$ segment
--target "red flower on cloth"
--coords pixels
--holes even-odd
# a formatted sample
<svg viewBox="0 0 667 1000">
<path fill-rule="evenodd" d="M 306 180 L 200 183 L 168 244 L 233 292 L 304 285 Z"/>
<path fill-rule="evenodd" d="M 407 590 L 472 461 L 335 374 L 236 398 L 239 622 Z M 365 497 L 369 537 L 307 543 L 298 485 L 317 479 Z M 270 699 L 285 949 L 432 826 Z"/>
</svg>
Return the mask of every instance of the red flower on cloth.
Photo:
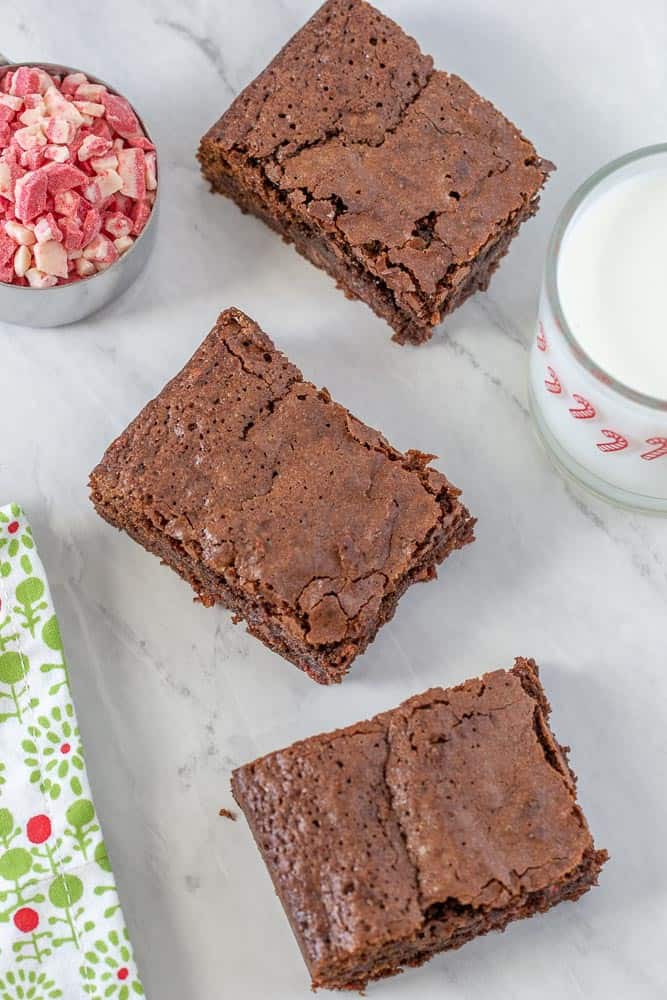
<svg viewBox="0 0 667 1000">
<path fill-rule="evenodd" d="M 31 933 L 39 926 L 39 915 L 35 910 L 29 907 L 23 907 L 14 914 L 13 921 L 18 930 L 26 934 Z"/>
<path fill-rule="evenodd" d="M 31 818 L 27 824 L 26 831 L 28 839 L 32 844 L 39 845 L 43 844 L 50 838 L 52 831 L 52 826 L 51 821 L 47 815 L 39 814 Z"/>
</svg>

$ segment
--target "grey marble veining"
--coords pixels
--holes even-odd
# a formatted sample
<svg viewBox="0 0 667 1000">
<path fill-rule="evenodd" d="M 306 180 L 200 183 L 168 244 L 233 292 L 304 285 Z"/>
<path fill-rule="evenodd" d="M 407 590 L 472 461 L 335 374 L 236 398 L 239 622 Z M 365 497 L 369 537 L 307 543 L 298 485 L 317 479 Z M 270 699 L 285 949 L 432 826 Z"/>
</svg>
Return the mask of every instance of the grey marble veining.
<svg viewBox="0 0 667 1000">
<path fill-rule="evenodd" d="M 537 218 L 527 224 L 486 295 L 470 300 L 423 349 L 401 348 L 389 342 L 389 329 L 360 304 L 352 303 L 262 226 L 206 191 L 193 158 L 199 136 L 315 8 L 315 0 L 195 0 L 123 0 L 99 5 L 10 0 L 3 5 L 0 48 L 14 58 L 65 61 L 106 77 L 137 102 L 159 144 L 163 201 L 158 250 L 144 277 L 121 301 L 87 322 L 57 331 L 20 330 L 0 324 L 0 499 L 18 499 L 30 513 L 61 617 L 94 791 L 150 1000 L 292 1000 L 309 995 L 305 969 L 244 823 L 218 818 L 219 807 L 232 805 L 228 782 L 231 767 L 294 739 L 375 713 L 432 684 L 451 684 L 524 654 L 540 660 L 559 736 L 572 745 L 581 796 L 596 836 L 613 854 L 600 888 L 580 902 L 487 938 L 369 991 L 379 998 L 534 1000 L 659 1000 L 667 995 L 667 878 L 663 847 L 667 839 L 667 660 L 664 637 L 667 596 L 667 522 L 617 512 L 558 479 L 535 440 L 527 412 L 526 363 L 546 242 L 559 208 L 577 184 L 606 159 L 664 138 L 667 20 L 664 0 L 560 0 L 447 0 L 382 0 L 381 7 L 420 39 L 441 66 L 459 73 L 510 116 L 557 166 Z M 87 499 L 86 477 L 107 444 L 190 355 L 222 307 L 234 303 L 254 316 L 311 378 L 401 446 L 435 452 L 479 519 L 477 544 L 452 558 L 436 583 L 411 589 L 393 620 L 339 689 L 321 689 L 236 627 L 226 612 L 193 605 L 187 586 L 96 517 Z"/>
</svg>

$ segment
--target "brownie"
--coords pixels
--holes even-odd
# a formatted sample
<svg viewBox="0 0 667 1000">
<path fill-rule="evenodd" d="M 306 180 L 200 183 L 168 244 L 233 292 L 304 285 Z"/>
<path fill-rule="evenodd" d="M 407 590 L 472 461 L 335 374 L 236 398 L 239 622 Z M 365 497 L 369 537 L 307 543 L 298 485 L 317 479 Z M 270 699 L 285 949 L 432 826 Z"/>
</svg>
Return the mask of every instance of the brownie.
<svg viewBox="0 0 667 1000">
<path fill-rule="evenodd" d="M 328 0 L 202 138 L 198 155 L 202 169 L 213 190 L 232 197 L 241 208 L 260 217 L 310 261 L 330 273 L 348 297 L 362 299 L 395 330 L 394 340 L 419 343 L 429 339 L 436 324 L 476 290 L 484 288 L 522 223 L 538 209 L 538 193 L 553 165 L 543 160 L 515 126 L 457 76 L 433 69 L 433 61 L 392 21 L 362 0 Z"/>
<path fill-rule="evenodd" d="M 498 670 L 450 689 L 434 688 L 366 722 L 302 741 L 237 769 L 232 776 L 232 791 L 246 817 L 292 927 L 316 988 L 363 989 L 368 982 L 422 963 L 439 951 L 457 948 L 469 940 L 567 900 L 576 900 L 595 883 L 608 854 L 596 848 L 576 796 L 576 779 L 547 722 L 550 710 L 534 661 L 518 658 L 510 671 Z"/>
<path fill-rule="evenodd" d="M 416 451 L 401 452 L 304 378 L 251 319 L 236 309 L 226 310 L 184 369 L 149 404 L 110 447 L 91 476 L 92 500 L 102 517 L 124 531 L 188 580 L 206 606 L 220 603 L 248 622 L 248 631 L 322 683 L 340 682 L 355 657 L 371 642 L 380 626 L 392 617 L 400 596 L 412 582 L 434 578 L 438 562 L 473 539 L 473 520 L 458 498 L 460 491 L 429 465 L 432 456 Z"/>
</svg>

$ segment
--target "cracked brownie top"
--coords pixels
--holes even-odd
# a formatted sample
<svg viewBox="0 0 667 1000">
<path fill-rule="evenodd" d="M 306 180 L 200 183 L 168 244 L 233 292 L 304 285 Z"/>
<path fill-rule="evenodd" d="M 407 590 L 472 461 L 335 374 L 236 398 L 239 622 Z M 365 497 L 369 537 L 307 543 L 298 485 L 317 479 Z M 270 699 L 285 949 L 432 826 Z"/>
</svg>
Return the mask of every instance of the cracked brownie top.
<svg viewBox="0 0 667 1000">
<path fill-rule="evenodd" d="M 459 492 L 427 464 L 431 457 L 417 452 L 399 453 L 378 433 L 355 419 L 326 392 L 303 380 L 301 374 L 246 315 L 234 309 L 226 311 L 184 370 L 149 404 L 108 451 L 93 475 L 97 492 L 111 505 L 144 520 L 233 588 L 263 603 L 290 633 L 316 647 L 342 643 L 363 633 L 376 617 L 384 595 L 391 594 L 404 575 L 432 565 L 433 554 L 454 523 L 468 516 L 456 499 Z"/>
<path fill-rule="evenodd" d="M 288 210 L 310 227 L 325 231 L 341 252 L 382 281 L 400 304 L 433 323 L 444 300 L 467 274 L 468 267 L 536 197 L 551 166 L 541 159 L 516 127 L 458 77 L 433 69 L 432 60 L 393 22 L 362 0 L 328 0 L 209 132 L 203 141 L 214 142 L 235 162 L 237 156 L 261 172 L 264 182 L 283 198 Z"/>
<path fill-rule="evenodd" d="M 321 964 L 419 934 L 430 920 L 507 906 L 523 895 L 548 889 L 577 870 L 593 847 L 590 831 L 576 801 L 574 777 L 547 724 L 549 709 L 534 662 L 519 658 L 512 670 L 494 672 L 451 689 L 432 689 L 369 721 L 300 742 L 238 769 L 233 776 L 234 792 L 251 825 L 314 975 Z"/>
</svg>

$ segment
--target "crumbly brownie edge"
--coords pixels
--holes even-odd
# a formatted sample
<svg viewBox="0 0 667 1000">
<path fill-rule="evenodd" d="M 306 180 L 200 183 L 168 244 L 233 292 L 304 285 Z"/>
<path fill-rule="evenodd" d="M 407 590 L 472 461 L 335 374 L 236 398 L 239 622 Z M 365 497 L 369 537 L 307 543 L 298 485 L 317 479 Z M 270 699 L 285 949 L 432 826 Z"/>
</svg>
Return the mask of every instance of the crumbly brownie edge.
<svg viewBox="0 0 667 1000">
<path fill-rule="evenodd" d="M 435 575 L 437 565 L 454 551 L 473 541 L 475 520 L 456 498 L 458 492 L 454 488 L 441 499 L 442 510 L 454 511 L 454 516 L 449 530 L 417 559 L 391 592 L 385 595 L 371 627 L 353 644 L 342 643 L 317 649 L 298 642 L 290 633 L 280 627 L 274 614 L 259 601 L 254 601 L 240 588 L 234 588 L 187 553 L 178 542 L 157 529 L 147 517 L 141 520 L 131 517 L 106 501 L 96 484 L 95 472 L 91 475 L 92 499 L 97 512 L 111 525 L 126 533 L 144 548 L 180 575 L 196 592 L 201 603 L 208 607 L 217 603 L 234 613 L 236 620 L 244 620 L 250 633 L 322 685 L 341 682 L 355 658 L 364 652 L 382 626 L 392 618 L 401 596 L 412 583 L 431 578 Z"/>
<path fill-rule="evenodd" d="M 363 991 L 370 982 L 396 975 L 408 968 L 418 968 L 439 953 L 456 950 L 471 941 L 493 931 L 503 932 L 509 924 L 547 911 L 562 902 L 574 902 L 597 884 L 600 871 L 607 858 L 606 851 L 587 850 L 581 863 L 556 885 L 518 897 L 505 907 L 485 911 L 450 903 L 442 914 L 426 921 L 418 936 L 407 942 L 399 942 L 382 950 L 367 967 L 349 971 L 340 976 L 313 978 L 313 989 L 332 989 L 344 991 Z"/>
<path fill-rule="evenodd" d="M 535 713 L 543 722 L 535 731 L 549 764 L 561 773 L 569 788 L 574 808 L 589 835 L 589 843 L 578 864 L 555 883 L 543 889 L 518 895 L 505 906 L 485 909 L 448 900 L 426 911 L 421 931 L 411 939 L 392 942 L 375 953 L 368 961 L 356 965 L 346 962 L 316 970 L 311 967 L 297 926 L 272 866 L 269 862 L 251 809 L 247 808 L 241 776 L 255 761 L 232 772 L 231 787 L 235 800 L 244 814 L 312 977 L 312 987 L 363 992 L 369 982 L 398 974 L 406 968 L 420 966 L 438 953 L 457 949 L 475 938 L 495 930 L 503 932 L 509 923 L 548 911 L 561 902 L 577 900 L 598 883 L 599 874 L 608 857 L 606 850 L 597 850 L 576 797 L 576 779 L 567 762 L 567 748 L 558 744 L 548 725 L 550 706 L 539 679 L 539 670 L 534 660 L 518 657 L 510 672 L 517 676 L 524 690 L 535 702 Z M 310 739 L 325 739 L 339 736 L 345 731 L 339 730 Z M 370 724 L 381 721 L 392 714 L 391 710 L 370 720 Z M 300 744 L 307 745 L 311 740 L 305 739 Z"/>
<path fill-rule="evenodd" d="M 247 164 L 239 154 L 225 157 L 215 141 L 205 136 L 202 141 L 198 155 L 204 175 L 215 192 L 225 195 L 235 202 L 242 212 L 253 214 L 280 235 L 284 241 L 293 245 L 299 254 L 332 277 L 348 298 L 362 300 L 395 331 L 393 339 L 400 343 L 420 344 L 431 338 L 436 325 L 478 290 L 486 290 L 493 274 L 508 251 L 522 224 L 538 212 L 539 196 L 534 196 L 502 223 L 470 265 L 461 265 L 468 272 L 460 284 L 449 292 L 434 316 L 425 319 L 399 305 L 392 290 L 379 278 L 366 271 L 361 264 L 346 251 L 345 245 L 330 240 L 325 234 L 307 226 L 281 197 L 277 188 L 266 176 L 260 164 Z M 244 177 L 252 177 L 252 184 L 244 183 Z M 544 182 L 549 174 L 545 163 Z"/>
<path fill-rule="evenodd" d="M 349 261 L 344 262 L 333 250 L 333 246 L 324 234 L 308 229 L 301 220 L 288 221 L 286 213 L 274 214 L 264 200 L 241 184 L 235 174 L 222 168 L 204 172 L 212 190 L 227 197 L 234 202 L 243 214 L 251 214 L 277 233 L 286 244 L 291 244 L 298 253 L 316 267 L 328 274 L 349 299 L 363 301 L 396 332 L 396 339 L 418 343 L 430 338 L 431 329 L 414 324 L 397 306 L 392 292 L 381 280 L 373 277 L 357 262 Z M 203 163 L 208 150 L 203 141 L 200 159 Z M 218 157 L 218 150 L 212 150 L 212 156 Z"/>
</svg>

